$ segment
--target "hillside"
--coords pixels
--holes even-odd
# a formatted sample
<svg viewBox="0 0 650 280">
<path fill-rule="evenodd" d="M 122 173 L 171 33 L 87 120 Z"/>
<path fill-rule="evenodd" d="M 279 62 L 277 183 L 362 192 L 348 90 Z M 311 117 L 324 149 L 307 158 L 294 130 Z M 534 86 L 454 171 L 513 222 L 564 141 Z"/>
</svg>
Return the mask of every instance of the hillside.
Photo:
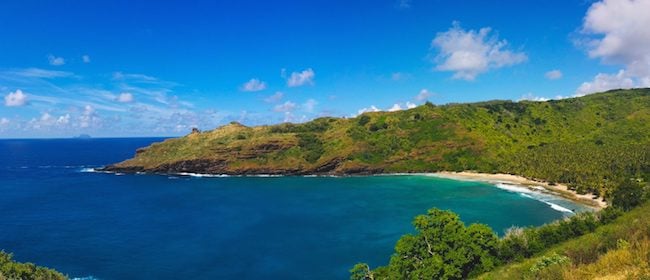
<svg viewBox="0 0 650 280">
<path fill-rule="evenodd" d="M 532 258 L 526 259 L 498 268 L 491 272 L 481 275 L 476 278 L 485 280 L 498 279 L 550 279 L 554 280 L 565 279 L 569 280 L 588 279 L 650 279 L 650 220 L 646 217 L 650 211 L 650 203 L 646 203 L 627 213 L 617 219 L 610 224 L 600 227 L 593 232 L 557 245 L 550 248 Z"/>
<path fill-rule="evenodd" d="M 320 118 L 306 123 L 248 127 L 235 122 L 204 133 L 196 131 L 184 137 L 164 141 L 138 150 L 134 158 L 108 166 L 103 170 L 124 172 L 238 174 L 366 174 L 400 172 L 423 172 L 471 170 L 488 173 L 511 173 L 552 182 L 564 183 L 580 192 L 592 192 L 607 197 L 617 185 L 630 179 L 648 182 L 650 177 L 650 89 L 617 90 L 575 98 L 544 102 L 522 101 L 494 101 L 466 104 L 451 104 L 436 106 L 430 103 L 406 111 L 365 113 L 355 118 Z"/>
</svg>

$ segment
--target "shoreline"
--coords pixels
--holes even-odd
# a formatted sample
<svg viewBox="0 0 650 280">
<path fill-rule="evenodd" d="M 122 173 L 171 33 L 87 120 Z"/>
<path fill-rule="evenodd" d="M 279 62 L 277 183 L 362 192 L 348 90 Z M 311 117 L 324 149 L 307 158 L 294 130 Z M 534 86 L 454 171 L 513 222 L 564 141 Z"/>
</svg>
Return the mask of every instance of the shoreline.
<svg viewBox="0 0 650 280">
<path fill-rule="evenodd" d="M 525 188 L 533 191 L 542 192 L 569 200 L 594 209 L 598 211 L 607 207 L 608 205 L 601 197 L 595 198 L 593 194 L 589 193 L 585 194 L 579 194 L 575 191 L 569 189 L 568 186 L 561 184 L 552 185 L 547 182 L 530 179 L 522 176 L 502 173 L 490 174 L 492 173 L 480 173 L 468 171 L 457 172 L 447 171 L 441 171 L 437 172 L 409 173 L 387 173 L 365 174 L 345 174 L 339 175 L 327 174 L 212 174 L 187 172 L 167 173 L 159 173 L 137 172 L 133 174 L 150 174 L 170 176 L 186 176 L 203 178 L 244 177 L 281 177 L 288 176 L 311 177 L 336 177 L 359 176 L 383 176 L 416 175 L 429 176 L 448 179 L 467 181 L 472 181 L 483 182 L 493 184 L 505 184 L 520 188 Z M 92 172 L 105 173 L 113 173 L 117 175 L 124 175 L 120 172 L 103 170 L 95 168 L 90 168 Z M 89 172 L 89 170 L 82 170 L 82 172 Z"/>
<path fill-rule="evenodd" d="M 550 185 L 548 182 L 532 180 L 521 176 L 509 174 L 498 173 L 496 174 L 471 172 L 467 171 L 458 172 L 440 171 L 442 172 L 428 173 L 428 175 L 441 178 L 460 180 L 484 182 L 494 184 L 503 183 L 517 186 L 539 191 L 539 187 L 552 194 L 599 210 L 605 209 L 608 205 L 601 197 L 595 198 L 593 194 L 589 193 L 585 194 L 579 194 L 575 191 L 569 189 L 568 186 L 561 184 Z"/>
</svg>

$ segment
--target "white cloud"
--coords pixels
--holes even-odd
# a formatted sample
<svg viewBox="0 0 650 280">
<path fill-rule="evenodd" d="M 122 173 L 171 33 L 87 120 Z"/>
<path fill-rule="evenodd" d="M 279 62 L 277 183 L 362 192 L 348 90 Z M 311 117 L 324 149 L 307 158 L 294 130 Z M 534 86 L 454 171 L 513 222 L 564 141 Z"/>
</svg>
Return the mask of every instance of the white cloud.
<svg viewBox="0 0 650 280">
<path fill-rule="evenodd" d="M 14 107 L 20 106 L 24 106 L 27 102 L 27 95 L 22 92 L 23 91 L 19 89 L 14 92 L 10 92 L 9 94 L 4 97 L 5 102 L 5 106 Z"/>
<path fill-rule="evenodd" d="M 411 109 L 417 107 L 417 105 L 413 103 L 407 101 L 406 103 L 406 107 L 407 109 Z"/>
<path fill-rule="evenodd" d="M 42 78 L 49 79 L 54 78 L 71 77 L 75 77 L 74 73 L 70 72 L 62 71 L 47 70 L 38 68 L 27 68 L 25 69 L 11 70 L 0 72 L 1 77 L 9 78 L 13 77 L 32 78 Z"/>
<path fill-rule="evenodd" d="M 536 96 L 531 92 L 528 93 L 522 96 L 519 100 L 520 101 L 524 100 L 531 101 L 547 101 L 550 99 L 543 97 Z"/>
<path fill-rule="evenodd" d="M 595 3 L 589 8 L 583 22 L 582 31 L 587 37 L 583 40 L 591 58 L 600 58 L 603 63 L 610 64 L 621 64 L 626 67 L 615 74 L 598 73 L 591 81 L 583 83 L 576 91 L 576 96 L 613 89 L 623 88 L 644 87 L 650 86 L 650 27 L 650 18 L 647 13 L 650 9 L 650 0 L 604 0 Z"/>
<path fill-rule="evenodd" d="M 583 32 L 598 38 L 593 39 L 588 43 L 590 57 L 600 58 L 607 63 L 625 64 L 630 75 L 643 77 L 650 76 L 650 27 L 650 18 L 648 14 L 650 10 L 650 0 L 605 0 L 593 4 L 589 9 L 584 19 Z"/>
<path fill-rule="evenodd" d="M 124 92 L 117 96 L 116 100 L 119 102 L 124 103 L 129 103 L 134 101 L 134 98 L 132 94 L 127 92 Z"/>
<path fill-rule="evenodd" d="M 48 60 L 50 65 L 57 66 L 64 65 L 65 63 L 65 59 L 62 57 L 57 57 L 53 55 L 49 54 L 51 55 L 48 55 Z"/>
<path fill-rule="evenodd" d="M 7 126 L 10 122 L 10 120 L 6 118 L 2 117 L 4 118 L 0 118 L 0 126 Z"/>
<path fill-rule="evenodd" d="M 522 52 L 516 52 L 505 49 L 508 45 L 507 40 L 499 40 L 497 35 L 490 36 L 491 28 L 487 27 L 477 31 L 473 30 L 467 31 L 461 28 L 457 22 L 454 22 L 452 27 L 446 32 L 438 33 L 432 41 L 431 47 L 440 50 L 436 58 L 437 64 L 435 69 L 441 71 L 450 71 L 454 72 L 453 79 L 473 80 L 480 74 L 492 69 L 496 69 L 521 63 L 527 60 L 526 54 Z"/>
<path fill-rule="evenodd" d="M 562 78 L 563 75 L 561 71 L 559 70 L 552 70 L 545 73 L 545 77 L 550 80 L 556 80 Z"/>
<path fill-rule="evenodd" d="M 307 112 L 313 112 L 315 107 L 318 103 L 316 100 L 312 99 L 308 99 L 302 106 L 303 110 Z"/>
<path fill-rule="evenodd" d="M 425 89 L 421 89 L 417 96 L 416 94 L 415 100 L 420 101 L 424 101 L 428 99 L 432 94 L 429 90 Z"/>
<path fill-rule="evenodd" d="M 83 55 L 82 57 L 82 61 L 85 63 L 90 63 L 91 61 L 90 56 L 88 55 Z"/>
<path fill-rule="evenodd" d="M 27 128 L 35 129 L 39 130 L 40 129 L 48 129 L 54 127 L 63 128 L 67 128 L 71 118 L 69 114 L 62 115 L 58 117 L 53 116 L 48 112 L 43 112 L 39 118 L 32 118 L 26 125 Z"/>
<path fill-rule="evenodd" d="M 56 123 L 60 125 L 67 125 L 69 123 L 70 119 L 70 115 L 68 114 L 61 116 L 57 119 Z"/>
<path fill-rule="evenodd" d="M 274 94 L 264 99 L 265 102 L 270 103 L 275 103 L 281 100 L 284 96 L 284 94 L 283 93 L 278 91 Z"/>
<path fill-rule="evenodd" d="M 259 91 L 263 90 L 267 88 L 267 84 L 265 82 L 258 80 L 260 79 L 253 78 L 247 82 L 242 85 L 241 88 L 242 91 L 251 92 Z"/>
<path fill-rule="evenodd" d="M 401 106 L 399 105 L 401 104 L 395 103 L 392 107 L 387 110 L 390 112 L 391 112 L 403 110 Z"/>
<path fill-rule="evenodd" d="M 79 118 L 79 127 L 83 128 L 87 128 L 100 125 L 101 120 L 97 114 L 96 115 L 95 109 L 91 106 L 90 105 L 86 105 L 80 117 Z"/>
<path fill-rule="evenodd" d="M 305 85 L 313 85 L 313 81 L 315 76 L 315 72 L 310 68 L 307 69 L 300 72 L 295 72 L 291 73 L 291 74 L 287 80 L 287 85 L 290 87 L 297 87 Z"/>
<path fill-rule="evenodd" d="M 409 102 L 407 101 L 403 106 L 399 103 L 396 103 L 386 111 L 392 112 L 399 111 L 407 109 L 411 109 L 417 107 L 417 105 L 411 102 Z"/>
<path fill-rule="evenodd" d="M 377 112 L 381 111 L 380 109 L 373 105 L 371 105 L 371 106 L 367 108 L 363 108 L 359 110 L 358 109 L 357 115 L 353 115 L 353 117 L 359 115 L 360 115 L 367 112 Z"/>
<path fill-rule="evenodd" d="M 290 101 L 286 101 L 285 103 L 277 105 L 274 107 L 274 111 L 277 112 L 290 112 L 296 109 L 296 104 Z"/>
<path fill-rule="evenodd" d="M 621 70 L 616 74 L 606 74 L 600 73 L 595 76 L 594 80 L 589 82 L 585 82 L 578 88 L 576 92 L 576 96 L 582 96 L 593 93 L 605 91 L 613 89 L 627 89 L 635 87 L 635 81 L 631 78 L 627 76 L 625 70 Z"/>
<path fill-rule="evenodd" d="M 44 112 L 46 113 L 43 113 L 40 119 L 43 122 L 49 122 L 52 118 L 52 117 L 48 112 Z"/>
</svg>

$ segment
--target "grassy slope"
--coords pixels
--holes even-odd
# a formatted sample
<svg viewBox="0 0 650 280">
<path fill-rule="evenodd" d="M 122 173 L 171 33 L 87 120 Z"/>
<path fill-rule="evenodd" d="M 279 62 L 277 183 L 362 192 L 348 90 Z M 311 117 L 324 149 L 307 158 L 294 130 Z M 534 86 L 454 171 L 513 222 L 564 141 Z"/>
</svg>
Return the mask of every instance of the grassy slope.
<svg viewBox="0 0 650 280">
<path fill-rule="evenodd" d="M 302 124 L 283 124 L 272 126 L 247 127 L 234 123 L 214 130 L 165 141 L 140 150 L 136 157 L 114 166 L 125 171 L 231 173 L 270 173 L 293 174 L 318 173 L 353 174 L 391 172 L 429 172 L 445 170 L 472 170 L 491 173 L 498 172 L 511 173 L 544 180 L 565 183 L 581 191 L 593 191 L 604 196 L 621 181 L 632 178 L 648 182 L 650 170 L 650 89 L 612 91 L 576 98 L 545 102 L 524 101 L 520 102 L 496 101 L 468 104 L 453 104 L 441 106 L 425 105 L 405 111 L 367 113 L 351 119 L 322 118 Z"/>
<path fill-rule="evenodd" d="M 650 203 L 647 203 L 618 218 L 611 224 L 600 227 L 594 232 L 560 244 L 549 249 L 535 257 L 501 267 L 477 278 L 486 280 L 499 279 L 551 279 L 555 280 L 564 279 L 650 279 L 650 220 L 647 216 L 650 211 Z M 532 268 L 535 264 L 539 265 L 544 257 L 556 255 L 568 258 L 568 262 L 548 265 L 536 271 Z"/>
<path fill-rule="evenodd" d="M 37 266 L 31 263 L 19 263 L 13 260 L 10 254 L 0 251 L 0 280 L 11 279 L 15 279 L 28 280 L 32 279 L 45 280 L 59 280 L 68 279 L 66 276 L 54 270 L 43 267 Z"/>
</svg>

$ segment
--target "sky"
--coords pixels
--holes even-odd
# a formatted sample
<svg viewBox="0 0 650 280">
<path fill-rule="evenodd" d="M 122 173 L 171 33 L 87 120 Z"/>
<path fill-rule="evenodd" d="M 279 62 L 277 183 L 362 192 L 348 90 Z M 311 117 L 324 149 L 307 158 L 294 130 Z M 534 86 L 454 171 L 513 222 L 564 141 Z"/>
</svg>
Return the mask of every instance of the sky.
<svg viewBox="0 0 650 280">
<path fill-rule="evenodd" d="M 501 1 L 383 0 L 351 1 L 324 0 L 304 1 L 118 1 L 23 1 L 0 1 L 0 134 L 0 138 L 64 138 L 84 134 L 101 137 L 177 136 L 189 133 L 193 127 L 207 131 L 235 120 L 248 126 L 307 121 L 321 116 L 352 117 L 367 111 L 388 111 L 408 109 L 428 101 L 437 104 L 494 100 L 542 100 L 568 98 L 616 88 L 650 87 L 650 0 L 557 0 Z"/>
</svg>

